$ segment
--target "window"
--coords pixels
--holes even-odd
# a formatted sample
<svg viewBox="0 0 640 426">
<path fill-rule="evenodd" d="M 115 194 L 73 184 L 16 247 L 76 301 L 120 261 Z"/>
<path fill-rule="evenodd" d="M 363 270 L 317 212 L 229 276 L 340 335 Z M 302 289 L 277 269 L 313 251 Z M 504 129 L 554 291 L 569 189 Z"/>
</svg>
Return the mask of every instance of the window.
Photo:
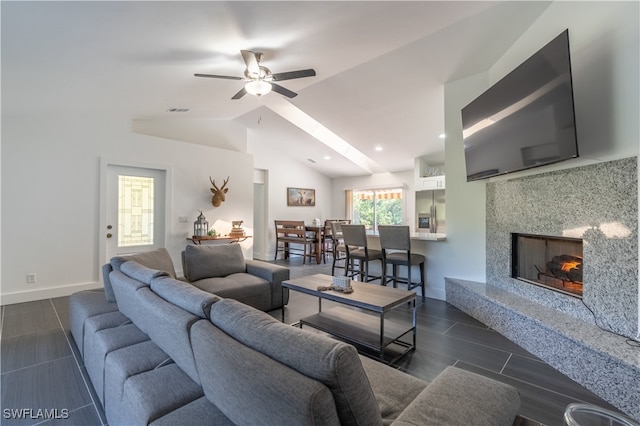
<svg viewBox="0 0 640 426">
<path fill-rule="evenodd" d="M 378 225 L 401 225 L 403 221 L 403 190 L 399 188 L 392 189 L 353 190 L 353 224 L 364 224 L 368 233 L 376 233 Z"/>
</svg>

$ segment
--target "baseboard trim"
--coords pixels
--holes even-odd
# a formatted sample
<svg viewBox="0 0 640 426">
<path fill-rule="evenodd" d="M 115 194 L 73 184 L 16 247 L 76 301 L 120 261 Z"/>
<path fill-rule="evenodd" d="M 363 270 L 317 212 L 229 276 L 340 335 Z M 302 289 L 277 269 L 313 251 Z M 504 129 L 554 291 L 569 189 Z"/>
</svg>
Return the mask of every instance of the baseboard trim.
<svg viewBox="0 0 640 426">
<path fill-rule="evenodd" d="M 98 282 L 92 282 L 90 283 L 76 284 L 45 288 L 34 289 L 30 290 L 10 293 L 0 294 L 0 306 L 8 305 L 17 303 L 21 303 L 39 300 L 60 297 L 68 296 L 76 292 L 91 289 L 102 288 L 102 285 Z"/>
</svg>

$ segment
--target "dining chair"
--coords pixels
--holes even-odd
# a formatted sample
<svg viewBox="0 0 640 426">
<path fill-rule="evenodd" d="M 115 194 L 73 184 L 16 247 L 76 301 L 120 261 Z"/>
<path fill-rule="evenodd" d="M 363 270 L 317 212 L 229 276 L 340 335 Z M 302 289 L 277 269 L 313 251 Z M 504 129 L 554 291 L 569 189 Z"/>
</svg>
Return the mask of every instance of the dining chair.
<svg viewBox="0 0 640 426">
<path fill-rule="evenodd" d="M 332 244 L 332 275 L 335 275 L 335 269 L 346 269 L 346 249 L 342 232 L 342 225 L 350 223 L 347 221 L 333 221 L 329 223 L 332 236 L 331 246 Z"/>
<path fill-rule="evenodd" d="M 303 264 L 307 263 L 305 258 L 313 256 L 313 247 L 315 244 L 315 237 L 310 237 L 307 233 L 304 221 L 297 221 L 275 220 L 276 247 L 274 260 L 276 260 L 279 252 L 283 252 L 285 259 L 289 258 L 290 252 L 302 253 L 303 259 Z M 298 248 L 299 244 L 303 247 Z"/>
<path fill-rule="evenodd" d="M 382 252 L 383 272 L 382 284 L 386 286 L 389 281 L 392 281 L 394 288 L 400 283 L 406 283 L 409 291 L 420 286 L 423 299 L 425 296 L 425 270 L 426 256 L 411 252 L 411 243 L 409 226 L 385 225 L 379 225 L 378 228 Z M 420 283 L 413 283 L 411 275 L 412 266 L 418 266 L 420 271 Z M 407 266 L 407 274 L 406 278 L 399 275 L 398 270 L 398 266 Z M 392 274 L 388 276 L 387 271 L 387 265 L 392 265 Z"/>
<path fill-rule="evenodd" d="M 376 260 L 382 262 L 382 251 L 368 248 L 365 226 L 363 225 L 342 224 L 341 227 L 346 254 L 345 267 L 345 276 L 353 277 L 359 275 L 360 281 L 367 282 L 383 278 L 380 276 L 369 276 L 369 263 Z M 355 261 L 358 261 L 358 268 L 355 267 Z"/>
</svg>

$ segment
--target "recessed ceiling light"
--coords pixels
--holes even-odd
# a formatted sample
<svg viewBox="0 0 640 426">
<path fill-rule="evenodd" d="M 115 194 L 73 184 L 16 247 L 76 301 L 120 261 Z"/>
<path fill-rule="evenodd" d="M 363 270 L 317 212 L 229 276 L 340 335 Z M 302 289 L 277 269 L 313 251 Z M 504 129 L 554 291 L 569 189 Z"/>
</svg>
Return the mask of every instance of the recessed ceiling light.
<svg viewBox="0 0 640 426">
<path fill-rule="evenodd" d="M 185 113 L 190 111 L 190 109 L 188 108 L 171 108 L 167 110 L 167 112 L 174 113 Z"/>
<path fill-rule="evenodd" d="M 380 146 L 376 146 L 375 149 L 375 151 L 381 151 L 384 149 Z"/>
<path fill-rule="evenodd" d="M 328 155 L 325 155 L 324 158 L 325 160 L 329 160 L 332 158 Z"/>
<path fill-rule="evenodd" d="M 444 139 L 446 138 L 446 134 L 445 133 L 441 133 L 440 135 L 439 133 L 439 137 L 440 139 Z"/>
</svg>

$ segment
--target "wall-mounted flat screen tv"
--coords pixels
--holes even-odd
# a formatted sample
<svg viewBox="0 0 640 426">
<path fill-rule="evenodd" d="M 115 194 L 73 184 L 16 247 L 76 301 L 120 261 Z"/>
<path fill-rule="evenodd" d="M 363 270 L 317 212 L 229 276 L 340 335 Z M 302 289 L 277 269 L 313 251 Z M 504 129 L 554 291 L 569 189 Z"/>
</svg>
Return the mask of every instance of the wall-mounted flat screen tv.
<svg viewBox="0 0 640 426">
<path fill-rule="evenodd" d="M 462 109 L 462 122 L 467 181 L 473 181 L 567 160 L 578 156 L 568 34 L 566 30 L 469 104 Z"/>
</svg>

